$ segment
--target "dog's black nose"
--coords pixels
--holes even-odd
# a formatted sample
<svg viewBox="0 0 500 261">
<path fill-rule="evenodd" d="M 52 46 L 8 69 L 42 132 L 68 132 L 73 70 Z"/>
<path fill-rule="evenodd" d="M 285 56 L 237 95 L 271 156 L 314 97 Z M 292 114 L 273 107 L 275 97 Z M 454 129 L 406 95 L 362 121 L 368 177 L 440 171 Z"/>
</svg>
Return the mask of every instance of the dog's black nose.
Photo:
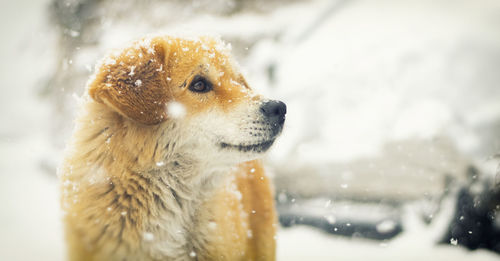
<svg viewBox="0 0 500 261">
<path fill-rule="evenodd" d="M 268 119 L 271 124 L 281 125 L 284 123 L 286 111 L 286 104 L 280 101 L 271 100 L 265 102 L 261 105 L 260 110 L 264 116 Z"/>
</svg>

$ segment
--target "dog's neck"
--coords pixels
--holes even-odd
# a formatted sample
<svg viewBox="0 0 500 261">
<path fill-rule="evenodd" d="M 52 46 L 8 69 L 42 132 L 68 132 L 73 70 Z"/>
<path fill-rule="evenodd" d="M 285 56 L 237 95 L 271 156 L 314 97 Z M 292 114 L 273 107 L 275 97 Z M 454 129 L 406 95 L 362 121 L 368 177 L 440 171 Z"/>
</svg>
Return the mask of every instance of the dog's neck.
<svg viewBox="0 0 500 261">
<path fill-rule="evenodd" d="M 173 257 L 187 257 L 191 251 L 197 252 L 201 250 L 202 246 L 198 239 L 197 228 L 196 226 L 203 222 L 202 218 L 205 210 L 203 207 L 206 199 L 211 197 L 216 188 L 223 184 L 224 173 L 222 170 L 202 171 L 198 167 L 186 166 L 181 163 L 169 162 L 162 168 L 150 170 L 146 175 L 150 176 L 161 192 L 153 207 L 161 214 L 156 218 L 149 219 L 145 224 L 146 233 L 152 233 L 157 240 L 149 246 L 150 248 L 149 252 L 155 257 L 162 258 L 166 255 Z M 206 178 L 196 178 L 186 179 L 185 176 L 203 176 Z M 159 224 L 163 229 L 157 229 Z"/>
<path fill-rule="evenodd" d="M 208 165 L 201 161 L 191 157 L 191 155 L 182 153 L 175 153 L 166 158 L 159 164 L 155 167 L 146 171 L 143 175 L 157 183 L 165 193 L 172 195 L 178 204 L 174 207 L 180 207 L 181 209 L 185 206 L 191 206 L 195 209 L 202 203 L 205 198 L 210 197 L 214 190 L 222 184 L 224 179 L 224 175 L 228 170 L 230 166 L 222 167 L 220 166 L 216 167 Z"/>
</svg>

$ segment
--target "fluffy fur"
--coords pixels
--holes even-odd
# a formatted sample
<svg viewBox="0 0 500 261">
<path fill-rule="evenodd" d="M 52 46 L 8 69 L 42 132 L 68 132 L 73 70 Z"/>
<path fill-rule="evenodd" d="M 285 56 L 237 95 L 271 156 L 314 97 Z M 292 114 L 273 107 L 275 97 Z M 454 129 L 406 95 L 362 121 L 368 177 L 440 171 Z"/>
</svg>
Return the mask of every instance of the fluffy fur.
<svg viewBox="0 0 500 261">
<path fill-rule="evenodd" d="M 81 110 L 60 171 L 62 187 L 62 206 L 66 213 L 65 221 L 69 260 L 275 260 L 276 221 L 271 184 L 258 160 L 274 141 L 283 126 L 268 122 L 262 114 L 262 98 L 253 94 L 236 66 L 230 59 L 228 46 L 211 38 L 187 39 L 162 36 L 143 39 L 109 55 L 99 64 L 82 100 Z M 205 93 L 193 92 L 190 88 L 200 74 L 213 89 Z"/>
</svg>

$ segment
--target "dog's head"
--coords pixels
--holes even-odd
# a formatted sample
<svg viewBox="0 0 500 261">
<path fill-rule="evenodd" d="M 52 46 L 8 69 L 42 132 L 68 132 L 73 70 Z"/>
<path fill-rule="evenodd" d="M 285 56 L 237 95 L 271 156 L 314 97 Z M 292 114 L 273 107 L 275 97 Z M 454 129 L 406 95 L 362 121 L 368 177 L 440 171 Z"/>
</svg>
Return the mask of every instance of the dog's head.
<svg viewBox="0 0 500 261">
<path fill-rule="evenodd" d="M 192 152 L 198 156 L 230 162 L 249 160 L 257 157 L 268 149 L 282 130 L 285 118 L 286 106 L 281 101 L 266 100 L 254 94 L 230 57 L 229 47 L 217 40 L 208 37 L 196 39 L 183 39 L 171 37 L 154 37 L 135 42 L 132 46 L 105 58 L 98 67 L 95 77 L 89 84 L 89 95 L 98 102 L 106 104 L 109 108 L 135 124 L 146 126 L 160 126 L 159 130 L 168 128 L 165 139 L 175 138 L 179 145 L 191 146 Z"/>
</svg>

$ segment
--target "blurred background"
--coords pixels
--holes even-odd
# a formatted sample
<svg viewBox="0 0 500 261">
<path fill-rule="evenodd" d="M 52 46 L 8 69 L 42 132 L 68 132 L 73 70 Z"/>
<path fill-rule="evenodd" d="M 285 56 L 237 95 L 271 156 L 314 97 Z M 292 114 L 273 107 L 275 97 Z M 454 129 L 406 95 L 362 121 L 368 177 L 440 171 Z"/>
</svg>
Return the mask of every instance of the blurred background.
<svg viewBox="0 0 500 261">
<path fill-rule="evenodd" d="M 424 260 L 500 260 L 500 190 L 498 173 L 500 144 L 500 2 L 495 0 L 254 0 L 195 0 L 191 1 L 129 0 L 19 0 L 0 2 L 0 58 L 0 260 L 65 260 L 56 171 L 66 141 L 71 133 L 78 97 L 83 93 L 87 79 L 93 72 L 95 63 L 110 49 L 149 33 L 194 34 L 215 35 L 230 43 L 250 85 L 259 92 L 287 102 L 288 110 L 285 131 L 265 161 L 275 180 L 277 206 L 281 225 L 278 236 L 278 260 Z"/>
</svg>

